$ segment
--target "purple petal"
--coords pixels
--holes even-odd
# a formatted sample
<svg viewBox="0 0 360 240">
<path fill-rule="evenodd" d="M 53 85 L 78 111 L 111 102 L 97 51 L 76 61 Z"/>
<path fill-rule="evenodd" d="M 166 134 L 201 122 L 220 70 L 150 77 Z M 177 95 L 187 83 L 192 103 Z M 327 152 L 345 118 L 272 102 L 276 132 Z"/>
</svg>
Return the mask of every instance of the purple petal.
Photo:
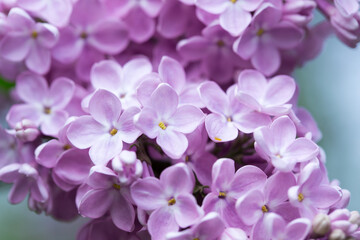
<svg viewBox="0 0 360 240">
<path fill-rule="evenodd" d="M 16 91 L 19 97 L 24 101 L 28 103 L 34 104 L 35 103 L 42 104 L 45 98 L 47 97 L 48 93 L 48 88 L 47 81 L 43 77 L 33 73 L 29 72 L 24 72 L 17 78 Z M 33 94 L 36 92 L 38 94 Z"/>
<path fill-rule="evenodd" d="M 189 105 L 184 105 L 180 107 L 179 107 L 173 116 L 168 121 L 169 125 L 171 125 L 172 130 L 184 133 L 190 133 L 194 131 L 198 126 L 204 118 L 204 115 L 202 111 L 196 107 Z"/>
<path fill-rule="evenodd" d="M 261 42 L 262 43 L 259 43 L 258 47 L 251 59 L 251 62 L 254 67 L 261 72 L 266 76 L 272 75 L 273 74 L 279 69 L 281 62 L 281 57 L 279 51 L 275 46 Z"/>
<path fill-rule="evenodd" d="M 66 64 L 74 62 L 80 55 L 84 49 L 85 41 L 79 37 L 75 30 L 69 27 L 66 27 L 61 31 L 60 38 L 57 44 L 52 51 L 52 56 L 57 60 L 62 63 Z"/>
<path fill-rule="evenodd" d="M 183 133 L 177 132 L 170 130 L 167 129 L 163 131 L 165 132 L 160 132 L 160 133 L 156 140 L 157 143 L 168 156 L 174 159 L 177 159 L 181 157 L 185 152 L 188 146 L 188 142 L 187 139 Z"/>
<path fill-rule="evenodd" d="M 305 239 L 309 233 L 311 229 L 311 221 L 310 223 L 309 219 L 303 218 L 299 218 L 289 223 L 286 228 L 286 233 L 287 239 Z"/>
<path fill-rule="evenodd" d="M 136 127 L 135 129 L 134 120 L 134 116 L 140 112 L 140 109 L 136 107 L 130 107 L 124 111 L 120 117 L 119 121 L 116 125 L 116 126 L 118 130 L 118 134 L 121 134 L 121 138 L 123 142 L 129 143 L 133 143 L 141 134 L 141 133 Z"/>
<path fill-rule="evenodd" d="M 101 124 L 96 121 L 90 116 L 81 116 L 73 122 L 71 124 L 68 130 L 67 135 L 69 139 L 70 142 L 76 147 L 81 149 L 85 149 L 88 148 L 97 142 L 101 137 L 107 135 L 105 134 L 109 134 L 106 129 Z"/>
<path fill-rule="evenodd" d="M 335 188 L 331 186 L 327 185 L 322 185 L 310 192 L 309 193 L 309 198 L 311 198 L 311 201 L 313 205 L 319 208 L 328 208 L 332 205 L 339 201 L 341 198 L 341 192 Z"/>
<path fill-rule="evenodd" d="M 68 114 L 66 111 L 62 110 L 56 110 L 58 111 L 54 111 L 49 115 L 45 115 L 42 119 L 42 123 L 40 127 L 41 131 L 46 135 L 53 136 L 57 136 L 60 129 L 65 125 L 66 121 L 68 118 Z"/>
<path fill-rule="evenodd" d="M 126 63 L 123 68 L 123 72 L 124 80 L 125 78 L 129 85 L 135 86 L 137 87 L 140 83 L 144 77 L 151 73 L 152 69 L 152 65 L 148 59 L 147 58 L 139 57 L 141 58 L 136 58 Z"/>
<path fill-rule="evenodd" d="M 34 44 L 30 50 L 29 54 L 26 58 L 25 63 L 28 68 L 32 71 L 39 74 L 44 74 L 48 72 L 50 68 L 51 59 L 50 50 L 43 47 L 38 44 Z"/>
<path fill-rule="evenodd" d="M 10 61 L 18 62 L 24 60 L 25 58 L 28 54 L 29 53 L 32 46 L 32 42 L 29 36 L 25 35 L 23 36 L 19 36 L 5 35 L 1 42 L 0 47 L 0 52 L 2 57 Z"/>
<path fill-rule="evenodd" d="M 149 178 L 141 179 L 137 180 L 131 187 L 131 195 L 134 201 L 138 207 L 144 210 L 154 210 L 159 208 L 163 206 L 167 206 L 167 200 L 163 194 L 163 187 L 159 180 L 153 177 L 147 177 Z"/>
<path fill-rule="evenodd" d="M 107 90 L 111 92 L 116 92 L 121 87 L 122 69 L 120 65 L 116 62 L 112 60 L 104 60 L 102 61 L 94 64 L 94 65 L 91 70 L 91 82 L 94 88 L 97 89 L 103 89 Z"/>
<path fill-rule="evenodd" d="M 254 166 L 244 166 L 239 169 L 235 174 L 230 187 L 232 196 L 237 196 L 234 198 L 237 198 L 244 194 L 248 191 L 256 189 L 261 189 L 265 184 L 266 179 L 267 181 L 267 177 L 265 173 L 260 169 Z"/>
<path fill-rule="evenodd" d="M 107 189 L 105 188 L 110 189 L 112 188 L 114 183 L 116 182 L 117 176 L 114 172 L 114 171 L 107 167 L 106 166 L 96 165 L 91 168 L 90 173 L 86 181 L 87 184 L 91 187 L 95 189 L 100 189 L 102 188 Z"/>
<path fill-rule="evenodd" d="M 36 161 L 40 164 L 48 168 L 52 168 L 56 165 L 57 161 L 61 154 L 65 151 L 64 148 L 64 144 L 55 139 L 53 139 L 49 141 L 45 143 L 44 143 L 37 148 L 35 152 L 36 154 Z"/>
<path fill-rule="evenodd" d="M 135 125 L 138 129 L 150 138 L 152 139 L 158 136 L 160 132 L 162 129 L 157 125 L 159 124 L 158 120 L 155 116 L 156 114 L 155 110 L 154 110 L 150 108 L 144 108 L 136 118 L 134 119 Z"/>
<path fill-rule="evenodd" d="M 162 121 L 166 121 L 167 120 L 176 112 L 179 100 L 177 94 L 173 88 L 167 84 L 162 83 L 158 86 L 152 94 L 150 98 L 150 103 L 152 108 L 157 112 L 158 116 L 158 117 L 163 118 Z"/>
<path fill-rule="evenodd" d="M 310 140 L 306 138 L 297 138 L 291 145 L 286 148 L 286 153 L 283 154 L 287 156 L 286 157 L 298 162 L 310 160 L 318 155 L 319 151 L 319 147 L 313 142 Z"/>
<path fill-rule="evenodd" d="M 238 214 L 241 219 L 245 224 L 250 226 L 256 223 L 263 215 L 262 207 L 264 206 L 265 202 L 264 196 L 262 192 L 258 190 L 255 190 L 250 192 L 245 196 L 239 199 L 236 203 L 236 210 Z"/>
<path fill-rule="evenodd" d="M 106 126 L 112 127 L 112 124 L 118 120 L 120 116 L 122 108 L 121 103 L 118 97 L 117 97 L 112 93 L 108 91 L 102 89 L 98 89 L 91 99 L 89 103 L 89 111 L 91 115 L 97 122 L 101 123 Z"/>
<path fill-rule="evenodd" d="M 100 138 L 98 138 L 96 142 L 90 147 L 89 153 L 90 157 L 95 164 L 98 165 L 105 165 L 113 158 L 122 151 L 123 147 L 123 143 L 121 139 L 121 135 L 116 133 L 113 137 L 112 135 L 108 133 Z"/>
<path fill-rule="evenodd" d="M 218 238 L 222 233 L 225 229 L 225 227 L 224 223 L 217 213 L 213 212 L 211 212 L 201 219 L 201 220 L 198 225 L 194 226 L 193 228 L 193 232 L 201 238 L 206 239 L 213 240 Z"/>
<path fill-rule="evenodd" d="M 66 107 L 71 100 L 74 94 L 75 90 L 75 85 L 73 81 L 69 79 L 64 77 L 60 77 L 55 80 L 51 85 L 49 94 L 51 98 L 52 102 L 52 107 L 55 109 L 62 109 Z"/>
<path fill-rule="evenodd" d="M 301 41 L 303 38 L 304 32 L 299 28 L 292 24 L 288 22 L 285 21 L 280 23 L 275 27 L 270 30 L 269 31 L 270 36 L 271 34 L 272 43 L 276 46 L 281 49 L 289 49 L 294 48 L 299 45 Z"/>
<path fill-rule="evenodd" d="M 226 11 L 221 14 L 219 19 L 220 21 L 220 25 L 227 31 L 234 36 L 239 36 L 249 25 L 252 19 L 252 17 L 250 13 L 246 11 L 243 10 L 240 4 L 231 4 L 226 10 Z"/>
<path fill-rule="evenodd" d="M 199 88 L 200 97 L 208 109 L 212 112 L 220 114 L 226 114 L 228 110 L 229 105 L 229 101 L 227 96 L 219 86 L 214 82 L 204 82 Z"/>
<path fill-rule="evenodd" d="M 114 196 L 112 191 L 110 191 L 107 189 L 101 189 L 99 190 L 91 190 L 85 194 L 83 198 L 81 200 L 79 207 L 79 213 L 83 216 L 91 218 L 98 218 L 103 216 L 110 208 L 114 200 Z"/>
<path fill-rule="evenodd" d="M 115 197 L 113 205 L 110 212 L 112 219 L 114 223 L 118 228 L 128 232 L 132 231 L 134 227 L 135 216 L 135 212 L 134 208 L 131 203 L 126 200 L 121 194 L 117 194 L 117 196 Z"/>
<path fill-rule="evenodd" d="M 235 173 L 235 169 L 234 162 L 232 159 L 225 158 L 221 158 L 216 161 L 213 166 L 212 171 L 212 179 L 213 183 L 211 187 L 212 192 L 225 191 L 231 190 L 229 189 Z"/>
<path fill-rule="evenodd" d="M 17 204 L 23 201 L 29 192 L 30 184 L 29 179 L 25 177 L 21 177 L 23 178 L 18 179 L 13 185 L 9 193 L 8 198 L 9 202 L 12 204 Z"/>
<path fill-rule="evenodd" d="M 199 8 L 203 9 L 207 12 L 215 14 L 219 14 L 223 12 L 228 8 L 229 8 L 231 3 L 225 0 L 197 0 L 196 3 L 196 4 Z"/>
<path fill-rule="evenodd" d="M 107 20 L 100 23 L 94 26 L 93 32 L 89 36 L 87 40 L 89 45 L 104 53 L 110 54 L 112 55 L 117 54 L 124 50 L 127 46 L 129 42 L 128 32 L 125 25 L 121 22 L 117 21 L 111 21 Z"/>
<path fill-rule="evenodd" d="M 153 19 L 146 14 L 145 13 L 140 7 L 134 6 L 129 12 L 124 20 L 128 27 L 129 31 L 130 37 L 133 41 L 137 43 L 141 43 L 147 41 L 154 34 L 155 30 L 155 23 Z"/>
<path fill-rule="evenodd" d="M 296 180 L 294 174 L 292 173 L 287 173 L 277 172 L 277 173 L 271 176 L 267 181 L 264 190 L 265 197 L 267 202 L 268 202 L 270 208 L 274 206 L 276 206 L 284 202 L 288 199 L 288 189 L 296 184 Z"/>
<path fill-rule="evenodd" d="M 208 48 L 209 44 L 208 40 L 200 36 L 195 36 L 190 38 L 182 40 L 178 43 L 177 48 L 181 56 L 190 61 L 199 60 L 203 58 L 205 56 L 207 48 Z"/>
<path fill-rule="evenodd" d="M 242 58 L 246 60 L 248 60 L 254 55 L 258 48 L 259 44 L 259 38 L 257 37 L 255 32 L 250 29 L 249 30 L 245 30 L 238 40 L 235 41 L 233 47 L 234 51 Z"/>
<path fill-rule="evenodd" d="M 295 92 L 296 86 L 294 79 L 288 76 L 284 75 L 280 75 L 270 79 L 268 84 L 266 93 L 264 97 L 264 103 L 267 104 L 274 106 L 284 104 L 288 102 L 293 96 Z"/>
<path fill-rule="evenodd" d="M 164 186 L 166 193 L 173 195 L 168 197 L 174 197 L 175 194 L 187 193 L 191 193 L 194 187 L 195 181 L 193 174 L 193 173 L 189 171 L 188 167 L 183 163 L 179 163 L 171 167 L 167 168 L 161 173 L 160 177 L 160 181 L 163 186 Z M 180 182 L 179 179 L 183 179 Z"/>
<path fill-rule="evenodd" d="M 176 92 L 180 92 L 184 87 L 186 79 L 185 71 L 184 70 L 180 63 L 178 62 L 174 59 L 164 56 L 161 60 L 161 61 L 159 65 L 159 74 L 163 81 L 164 82 L 169 84 Z"/>
<path fill-rule="evenodd" d="M 158 209 L 151 213 L 151 214 L 148 221 L 148 230 L 152 238 L 152 239 L 165 240 L 166 238 L 165 239 L 166 234 L 170 232 L 174 232 L 178 231 L 179 225 L 178 225 L 172 212 L 169 207 L 163 207 Z"/>
<path fill-rule="evenodd" d="M 54 47 L 57 41 L 58 41 L 59 33 L 57 28 L 49 24 L 43 23 L 37 23 L 36 26 L 36 30 L 38 33 L 37 42 L 38 40 L 39 45 L 49 49 Z"/>
<path fill-rule="evenodd" d="M 176 208 L 174 211 L 174 215 L 177 223 L 178 223 L 180 227 L 185 228 L 198 222 L 199 218 L 202 216 L 202 212 L 200 207 L 198 206 L 196 201 L 193 195 L 189 193 L 190 194 L 184 194 L 184 193 L 176 197 L 176 202 L 174 206 Z"/>
</svg>

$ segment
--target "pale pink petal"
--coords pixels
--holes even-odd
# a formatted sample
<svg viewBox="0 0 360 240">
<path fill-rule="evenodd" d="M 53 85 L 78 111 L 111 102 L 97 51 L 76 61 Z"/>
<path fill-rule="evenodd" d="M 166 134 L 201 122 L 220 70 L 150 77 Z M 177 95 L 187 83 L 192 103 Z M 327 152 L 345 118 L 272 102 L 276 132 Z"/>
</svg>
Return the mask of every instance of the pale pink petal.
<svg viewBox="0 0 360 240">
<path fill-rule="evenodd" d="M 97 122 L 90 116 L 82 116 L 77 119 L 73 122 L 71 124 L 68 130 L 67 135 L 69 139 L 70 142 L 76 147 L 80 149 L 85 149 L 96 143 L 101 137 L 107 134 L 107 129 Z"/>
<path fill-rule="evenodd" d="M 195 197 L 191 194 L 190 193 L 188 194 L 183 194 L 179 195 L 176 199 L 176 203 L 172 206 L 176 208 L 174 211 L 174 215 L 176 220 L 180 227 L 185 228 L 198 222 L 200 217 L 202 216 L 202 212 L 200 207 L 197 204 Z"/>
<path fill-rule="evenodd" d="M 8 198 L 9 202 L 12 204 L 17 204 L 23 201 L 28 194 L 29 193 L 30 183 L 31 180 L 26 178 L 27 177 L 22 177 L 14 183 L 9 193 Z"/>
<path fill-rule="evenodd" d="M 91 115 L 95 120 L 104 125 L 111 127 L 113 123 L 117 122 L 120 116 L 122 108 L 121 103 L 119 98 L 112 93 L 106 90 L 100 89 L 96 91 L 96 92 L 91 99 L 89 103 L 89 111 Z"/>
<path fill-rule="evenodd" d="M 148 230 L 153 240 L 154 239 L 163 240 L 167 239 L 165 237 L 167 233 L 172 232 L 177 232 L 179 228 L 179 226 L 177 223 L 173 214 L 168 207 L 163 207 L 158 209 L 151 213 L 148 222 Z"/>
<path fill-rule="evenodd" d="M 48 114 L 44 115 L 40 128 L 44 135 L 57 136 L 60 129 L 65 125 L 66 121 L 68 118 L 68 113 L 62 110 L 52 111 L 48 116 Z"/>
<path fill-rule="evenodd" d="M 242 167 L 236 172 L 234 177 L 231 183 L 230 189 L 232 193 L 231 194 L 237 198 L 241 197 L 245 193 L 251 190 L 257 189 L 261 189 L 265 184 L 267 177 L 266 175 L 261 169 L 254 166 L 245 166 L 243 167 Z"/>
<path fill-rule="evenodd" d="M 227 31 L 234 36 L 239 36 L 249 25 L 252 19 L 252 17 L 250 13 L 246 11 L 244 11 L 240 5 L 235 3 L 236 4 L 231 4 L 220 16 L 219 21 L 220 19 L 220 25 Z"/>
<path fill-rule="evenodd" d="M 239 94 L 244 94 L 249 95 L 258 101 L 262 99 L 266 92 L 267 86 L 267 81 L 263 74 L 262 73 L 255 70 L 252 70 L 248 69 L 250 70 L 245 70 L 241 72 L 238 78 L 238 88 Z M 241 98 L 242 99 L 246 97 Z"/>
<path fill-rule="evenodd" d="M 21 121 L 25 119 L 32 121 L 35 125 L 39 125 L 41 122 L 42 113 L 42 109 L 40 107 L 27 104 L 14 104 L 10 109 L 6 117 L 6 119 L 10 126 L 15 127 L 16 124 Z"/>
<path fill-rule="evenodd" d="M 161 61 L 159 65 L 159 74 L 162 79 L 163 82 L 167 83 L 174 88 L 175 91 L 179 93 L 183 89 L 185 84 L 186 78 L 185 72 L 181 64 L 174 59 L 164 56 L 161 60 Z"/>
<path fill-rule="evenodd" d="M 215 113 L 222 114 L 226 114 L 228 110 L 229 106 L 229 101 L 227 96 L 219 86 L 214 82 L 205 82 L 199 87 L 199 91 L 201 99 L 209 110 Z"/>
<path fill-rule="evenodd" d="M 47 97 L 48 93 L 48 85 L 46 79 L 41 76 L 38 75 L 30 72 L 24 72 L 17 78 L 16 91 L 19 97 L 24 101 L 31 104 L 38 103 L 42 104 L 45 98 Z M 33 94 L 36 92 L 38 94 Z"/>
<path fill-rule="evenodd" d="M 281 62 L 281 57 L 279 51 L 275 46 L 261 42 L 258 47 L 251 59 L 251 62 L 255 68 L 261 72 L 266 76 L 272 75 L 273 74 L 279 69 Z"/>
<path fill-rule="evenodd" d="M 39 74 L 44 74 L 48 72 L 50 68 L 51 58 L 50 51 L 36 43 L 35 43 L 30 50 L 29 54 L 26 58 L 25 63 L 28 68 L 32 71 Z"/>
<path fill-rule="evenodd" d="M 194 131 L 202 121 L 204 119 L 204 115 L 202 111 L 196 107 L 189 105 L 184 105 L 180 107 L 179 107 L 173 116 L 168 120 L 169 126 L 170 124 L 172 130 L 184 133 L 190 133 Z"/>
<path fill-rule="evenodd" d="M 207 48 L 208 48 L 209 44 L 208 40 L 200 36 L 195 36 L 190 38 L 182 40 L 178 43 L 177 48 L 177 49 L 181 55 L 182 56 L 186 59 L 190 61 L 199 60 L 203 58 L 205 56 Z"/>
<path fill-rule="evenodd" d="M 250 192 L 244 197 L 239 199 L 236 204 L 236 210 L 239 216 L 245 224 L 250 226 L 251 225 L 255 224 L 263 215 L 262 207 L 265 203 L 265 200 L 263 194 L 259 190 L 255 190 Z"/>
<path fill-rule="evenodd" d="M 57 60 L 62 63 L 66 64 L 74 62 L 80 55 L 82 53 L 84 46 L 85 42 L 84 39 L 80 38 L 74 29 L 70 28 L 71 27 L 66 27 L 61 31 L 59 40 L 57 44 L 52 50 L 52 56 Z"/>
<path fill-rule="evenodd" d="M 98 218 L 103 216 L 110 208 L 114 200 L 114 196 L 112 192 L 107 189 L 102 189 L 100 190 L 91 190 L 85 194 L 80 203 L 79 208 L 79 213 L 83 216 L 93 218 Z"/>
<path fill-rule="evenodd" d="M 207 12 L 215 14 L 219 14 L 223 12 L 232 5 L 231 4 L 228 0 L 197 0 L 196 3 L 197 6 Z"/>
<path fill-rule="evenodd" d="M 166 129 L 167 130 L 161 131 L 160 132 L 160 133 L 156 140 L 157 143 L 168 156 L 174 159 L 178 159 L 179 158 L 183 155 L 186 150 L 188 146 L 188 142 L 187 139 L 184 134 Z"/>
<path fill-rule="evenodd" d="M 64 144 L 55 139 L 53 139 L 49 141 L 45 143 L 44 143 L 37 148 L 35 152 L 36 154 L 36 161 L 40 164 L 48 168 L 51 168 L 55 166 L 59 157 L 65 151 L 64 148 Z"/>
<path fill-rule="evenodd" d="M 54 109 L 62 109 L 66 107 L 71 100 L 74 94 L 75 90 L 75 85 L 73 81 L 69 79 L 64 77 L 60 77 L 60 78 L 55 79 L 50 88 L 49 95 L 50 98 L 52 103 L 51 106 Z"/>
<path fill-rule="evenodd" d="M 132 231 L 134 227 L 135 216 L 135 212 L 134 208 L 131 203 L 126 200 L 121 194 L 117 194 L 117 196 L 115 197 L 113 205 L 110 211 L 111 217 L 114 223 L 118 228 L 128 232 Z"/>
<path fill-rule="evenodd" d="M 134 116 L 140 112 L 140 109 L 135 107 L 130 107 L 123 112 L 117 124 L 115 124 L 115 128 L 116 126 L 118 130 L 117 134 L 121 134 L 122 136 L 121 137 L 122 141 L 126 142 L 127 143 L 133 143 L 141 134 L 141 132 L 135 127 L 134 122 Z"/>
<path fill-rule="evenodd" d="M 128 27 L 129 31 L 130 37 L 134 42 L 141 43 L 146 41 L 154 34 L 155 30 L 155 23 L 153 19 L 145 14 L 145 12 L 139 7 L 134 7 L 129 12 L 124 20 Z"/>
<path fill-rule="evenodd" d="M 178 96 L 176 92 L 170 85 L 163 83 L 158 86 L 152 94 L 150 98 L 150 103 L 152 108 L 157 112 L 158 117 L 163 118 L 162 121 L 166 121 L 176 112 L 179 100 Z"/>
<path fill-rule="evenodd" d="M 128 84 L 134 87 L 134 91 L 136 86 L 137 88 L 139 84 L 143 77 L 151 73 L 152 69 L 152 65 L 148 59 L 146 58 L 141 57 L 131 60 L 124 65 L 123 70 L 123 81 L 125 81 L 127 85 Z"/>
<path fill-rule="evenodd" d="M 114 93 L 118 91 L 119 88 L 120 90 L 122 79 L 122 67 L 116 62 L 112 60 L 104 60 L 97 63 L 95 63 L 91 70 L 91 77 L 90 75 L 92 85 L 96 89 L 104 89 Z"/>
<path fill-rule="evenodd" d="M 0 52 L 2 57 L 10 61 L 18 62 L 24 60 L 25 58 L 29 53 L 33 43 L 32 42 L 29 36 L 25 35 L 23 36 L 19 36 L 5 35 L 0 44 Z"/>
<path fill-rule="evenodd" d="M 140 113 L 136 119 L 134 120 L 136 128 L 137 128 L 146 135 L 150 138 L 152 139 L 158 136 L 159 135 L 159 131 L 163 131 L 162 130 L 158 125 L 159 124 L 158 119 L 153 115 L 157 115 L 156 114 L 155 110 L 148 108 L 144 108 Z"/>
<path fill-rule="evenodd" d="M 124 50 L 127 46 L 129 42 L 128 32 L 125 25 L 121 22 L 117 21 L 111 21 L 107 20 L 109 21 L 104 21 L 96 25 L 92 30 L 93 32 L 89 36 L 87 40 L 89 45 L 90 45 L 102 52 L 105 53 L 114 55 L 119 53 Z"/>
<path fill-rule="evenodd" d="M 131 187 L 131 195 L 134 201 L 139 208 L 146 210 L 154 210 L 167 205 L 167 200 L 163 194 L 164 189 L 162 185 L 158 179 L 153 177 L 147 177 L 149 178 L 141 179 L 137 180 Z"/>
<path fill-rule="evenodd" d="M 164 191 L 165 191 L 169 194 L 191 193 L 194 187 L 195 181 L 193 174 L 186 166 L 184 163 L 178 163 L 178 164 L 166 169 L 161 173 L 160 177 L 160 181 L 164 187 Z M 180 182 L 179 179 L 183 179 Z M 175 196 L 171 196 L 169 197 L 173 197 Z"/>
<path fill-rule="evenodd" d="M 310 223 L 309 219 L 303 218 L 299 218 L 289 223 L 285 230 L 286 232 L 287 239 L 297 239 L 301 240 L 306 238 L 309 233 L 311 229 L 311 221 Z"/>
<path fill-rule="evenodd" d="M 36 31 L 38 32 L 38 36 L 36 40 L 37 40 L 39 45 L 41 45 L 41 46 L 49 49 L 54 47 L 58 40 L 59 36 L 59 32 L 57 28 L 49 24 L 43 23 L 37 23 L 36 26 Z"/>
<path fill-rule="evenodd" d="M 98 138 L 96 142 L 90 147 L 89 153 L 90 157 L 95 164 L 98 165 L 105 165 L 113 158 L 122 151 L 123 147 L 123 143 L 121 139 L 121 135 L 120 134 L 116 134 L 113 136 L 109 134 L 105 135 L 100 138 Z"/>
</svg>

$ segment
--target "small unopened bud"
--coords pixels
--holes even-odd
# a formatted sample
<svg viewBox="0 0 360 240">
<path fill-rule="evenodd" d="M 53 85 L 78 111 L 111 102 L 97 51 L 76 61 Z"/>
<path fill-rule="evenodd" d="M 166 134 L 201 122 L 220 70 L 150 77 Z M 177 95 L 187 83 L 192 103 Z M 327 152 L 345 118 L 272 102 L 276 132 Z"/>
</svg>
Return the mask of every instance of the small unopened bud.
<svg viewBox="0 0 360 240">
<path fill-rule="evenodd" d="M 355 224 L 359 226 L 360 226 L 360 213 L 357 211 L 353 211 L 350 213 L 349 222 L 352 222 L 350 223 Z"/>
<path fill-rule="evenodd" d="M 336 229 L 332 231 L 329 237 L 329 240 L 345 240 L 346 238 L 346 236 L 344 232 L 340 229 Z"/>
<path fill-rule="evenodd" d="M 23 120 L 17 123 L 15 127 L 15 135 L 20 141 L 25 142 L 30 142 L 34 140 L 38 137 L 40 133 L 37 127 L 32 121 L 27 119 L 23 119 Z"/>
<path fill-rule="evenodd" d="M 317 214 L 313 220 L 312 225 L 313 231 L 316 235 L 323 236 L 325 235 L 330 231 L 331 225 L 330 219 L 328 215 L 321 213 Z"/>
<path fill-rule="evenodd" d="M 143 167 L 141 161 L 137 159 L 136 153 L 131 151 L 124 150 L 117 156 L 112 160 L 112 167 L 114 171 L 118 172 L 119 180 L 121 183 L 125 183 L 129 184 L 135 180 L 140 177 L 143 171 Z"/>
</svg>

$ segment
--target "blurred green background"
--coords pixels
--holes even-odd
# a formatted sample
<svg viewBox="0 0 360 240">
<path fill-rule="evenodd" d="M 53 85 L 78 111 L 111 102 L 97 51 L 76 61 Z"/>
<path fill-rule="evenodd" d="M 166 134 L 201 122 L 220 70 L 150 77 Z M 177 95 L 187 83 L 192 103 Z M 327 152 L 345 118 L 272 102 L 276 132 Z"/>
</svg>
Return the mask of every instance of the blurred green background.
<svg viewBox="0 0 360 240">
<path fill-rule="evenodd" d="M 333 37 L 327 40 L 322 53 L 313 61 L 309 62 L 302 68 L 297 70 L 295 75 L 300 87 L 300 105 L 306 107 L 313 115 L 323 133 L 323 138 L 319 144 L 324 148 L 327 155 L 327 165 L 330 179 L 339 179 L 342 187 L 351 190 L 352 196 L 349 208 L 355 210 L 360 210 L 360 153 L 360 49 L 349 49 Z M 70 240 L 75 239 L 76 231 L 84 220 L 79 220 L 69 223 L 59 223 L 48 217 L 30 212 L 27 208 L 26 202 L 15 206 L 8 204 L 7 199 L 8 187 L 1 186 L 0 191 L 0 240 Z M 6 103 L 4 94 L 0 94 L 0 101 L 3 110 Z M 4 115 L 0 113 L 2 121 Z"/>
</svg>

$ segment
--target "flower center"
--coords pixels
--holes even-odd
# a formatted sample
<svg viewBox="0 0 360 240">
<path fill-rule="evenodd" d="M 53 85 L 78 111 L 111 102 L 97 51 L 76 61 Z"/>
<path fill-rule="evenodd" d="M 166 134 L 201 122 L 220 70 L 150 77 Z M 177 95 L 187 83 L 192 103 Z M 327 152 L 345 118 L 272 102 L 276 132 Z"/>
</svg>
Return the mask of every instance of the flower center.
<svg viewBox="0 0 360 240">
<path fill-rule="evenodd" d="M 217 46 L 222 47 L 226 46 L 225 45 L 225 42 L 223 40 L 219 40 L 216 42 Z"/>
<path fill-rule="evenodd" d="M 72 147 L 68 144 L 67 144 L 63 146 L 63 150 L 68 150 Z"/>
<path fill-rule="evenodd" d="M 230 122 L 232 122 L 232 118 L 231 117 L 227 117 L 227 121 Z"/>
<path fill-rule="evenodd" d="M 264 204 L 261 208 L 263 212 L 264 213 L 269 212 L 269 210 L 267 206 L 265 205 Z"/>
<path fill-rule="evenodd" d="M 229 1 L 235 4 L 237 1 L 238 0 L 231 0 Z"/>
<path fill-rule="evenodd" d="M 222 139 L 217 137 L 213 138 L 218 141 L 222 141 Z"/>
<path fill-rule="evenodd" d="M 118 130 L 114 128 L 109 132 L 112 136 L 113 136 L 117 134 Z"/>
<path fill-rule="evenodd" d="M 261 36 L 264 34 L 265 30 L 262 28 L 261 28 L 257 31 L 256 35 L 260 37 Z"/>
<path fill-rule="evenodd" d="M 175 198 L 170 198 L 172 199 L 168 200 L 168 205 L 171 206 L 175 204 L 176 202 Z"/>
<path fill-rule="evenodd" d="M 161 121 L 158 125 L 162 130 L 165 130 L 167 127 L 164 122 Z"/>
<path fill-rule="evenodd" d="M 89 36 L 88 35 L 86 32 L 82 32 L 80 35 L 80 38 L 85 39 Z"/>
<path fill-rule="evenodd" d="M 46 114 L 50 114 L 51 112 L 51 108 L 49 107 L 44 107 L 43 112 Z"/>
<path fill-rule="evenodd" d="M 34 30 L 33 32 L 32 30 L 31 36 L 34 40 L 35 39 L 38 37 L 38 32 Z"/>
<path fill-rule="evenodd" d="M 222 199 L 224 199 L 226 197 L 226 193 L 222 191 L 220 191 L 218 197 Z"/>
<path fill-rule="evenodd" d="M 121 186 L 118 184 L 114 183 L 113 186 L 113 188 L 117 189 L 115 190 L 120 190 Z"/>
<path fill-rule="evenodd" d="M 298 196 L 298 201 L 301 202 L 304 200 L 304 195 L 301 193 L 299 193 Z"/>
<path fill-rule="evenodd" d="M 190 161 L 190 158 L 187 154 L 185 157 L 185 161 L 186 163 Z"/>
</svg>

